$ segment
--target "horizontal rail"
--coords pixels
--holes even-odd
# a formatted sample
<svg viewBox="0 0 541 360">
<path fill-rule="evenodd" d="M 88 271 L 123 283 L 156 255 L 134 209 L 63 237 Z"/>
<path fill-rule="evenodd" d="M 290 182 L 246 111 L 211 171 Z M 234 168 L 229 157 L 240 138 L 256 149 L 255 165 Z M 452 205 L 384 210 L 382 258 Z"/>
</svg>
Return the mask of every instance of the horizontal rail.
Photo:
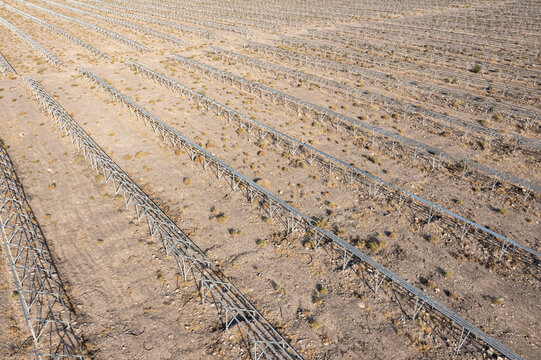
<svg viewBox="0 0 541 360">
<path fill-rule="evenodd" d="M 212 262 L 205 254 L 151 199 L 107 154 L 80 126 L 42 86 L 39 82 L 27 77 L 23 77 L 25 84 L 51 116 L 61 130 L 71 138 L 72 142 L 88 161 L 96 172 L 102 173 L 106 182 L 112 182 L 116 195 L 124 195 L 126 207 L 131 204 L 135 209 L 138 220 L 145 218 L 152 237 L 161 240 L 165 252 L 176 260 L 179 270 L 186 280 L 188 275 L 192 274 L 195 280 L 199 282 L 203 302 L 208 291 L 213 290 L 214 300 L 221 305 L 226 314 L 235 314 L 236 323 L 239 327 L 252 341 L 257 352 L 269 359 L 303 359 L 279 333 L 231 282 L 225 275 L 214 266 Z"/>
<path fill-rule="evenodd" d="M 153 36 L 164 40 L 179 47 L 182 47 L 187 44 L 182 40 L 176 37 L 168 35 L 154 29 L 143 26 L 138 25 L 125 20 L 122 20 L 102 15 L 83 10 L 66 5 L 57 3 L 53 1 L 47 0 L 43 0 L 50 5 L 74 12 L 79 15 L 85 15 L 96 19 L 101 20 L 128 28 L 144 34 Z"/>
<path fill-rule="evenodd" d="M 0 24 L 2 24 L 18 36 L 31 47 L 50 63 L 54 66 L 58 68 L 59 67 L 64 66 L 64 63 L 42 46 L 34 40 L 34 39 L 27 35 L 17 27 L 8 21 L 1 17 L 0 18 Z"/>
<path fill-rule="evenodd" d="M 286 135 L 257 121 L 247 117 L 209 98 L 205 98 L 206 101 L 212 102 L 216 107 L 220 107 L 222 112 L 233 112 L 245 122 L 270 133 L 277 137 L 294 144 L 293 148 L 305 149 L 312 154 L 318 154 L 324 163 L 333 163 L 342 168 L 344 174 L 350 174 L 364 179 L 383 187 L 400 199 L 407 199 L 419 203 L 429 211 L 439 211 L 442 215 L 446 215 L 462 225 L 470 227 L 488 235 L 496 238 L 504 244 L 510 244 L 541 259 L 541 253 L 536 251 L 474 222 L 440 206 L 387 182 L 380 178 L 321 151 L 307 144 Z M 172 58 L 190 69 L 197 69 L 213 77 L 239 84 L 249 88 L 251 92 L 258 88 L 261 95 L 265 95 L 274 99 L 281 97 L 284 103 L 288 101 L 326 114 L 331 111 L 308 103 L 289 95 L 260 84 L 255 83 L 244 78 L 179 55 L 174 53 Z M 176 82 L 175 88 L 183 87 L 183 93 L 187 91 L 198 97 L 197 102 L 200 103 L 204 96 Z M 131 61 L 128 65 L 142 72 L 151 71 Z M 164 81 L 174 81 L 154 72 L 152 76 L 161 76 Z"/>
<path fill-rule="evenodd" d="M 231 186 L 233 190 L 238 189 L 243 190 L 252 201 L 257 199 L 259 204 L 264 204 L 269 212 L 276 212 L 278 208 L 283 210 L 283 215 L 289 231 L 298 230 L 300 226 L 307 226 L 320 241 L 328 241 L 337 245 L 350 255 L 355 257 L 373 269 L 382 276 L 403 289 L 452 321 L 461 328 L 466 330 L 492 348 L 511 359 L 522 359 L 521 357 L 490 336 L 426 294 L 421 290 L 408 282 L 371 258 L 366 254 L 339 237 L 316 226 L 315 220 L 284 201 L 242 174 L 212 154 L 196 144 L 125 96 L 86 70 L 80 68 L 79 72 L 87 79 L 98 86 L 112 97 L 116 101 L 127 107 L 155 131 L 160 133 L 164 140 L 169 141 L 172 146 L 187 152 L 192 160 L 199 157 L 205 168 L 213 169 L 217 177 L 228 176 L 231 180 Z"/>
<path fill-rule="evenodd" d="M 88 51 L 94 55 L 102 59 L 106 59 L 110 60 L 110 57 L 105 54 L 82 40 L 65 31 L 54 26 L 38 18 L 26 13 L 3 2 L 0 3 L 5 8 L 14 12 L 35 22 L 42 26 L 43 26 L 57 34 L 69 40 Z"/>
<path fill-rule="evenodd" d="M 75 333 L 70 317 L 70 313 L 63 299 L 65 294 L 57 272 L 52 262 L 52 258 L 45 238 L 24 193 L 24 189 L 17 176 L 15 168 L 5 146 L 0 142 L 0 235 L 3 241 L 6 257 L 14 279 L 17 294 L 21 303 L 23 315 L 31 334 L 36 360 L 55 359 L 85 359 L 80 340 Z"/>
<path fill-rule="evenodd" d="M 311 29 L 303 37 L 313 38 L 327 41 L 331 43 L 345 45 L 348 49 L 352 48 L 359 49 L 380 51 L 384 50 L 387 53 L 394 55 L 400 55 L 404 57 L 412 57 L 418 60 L 428 61 L 429 64 L 440 62 L 444 63 L 447 68 L 452 68 L 464 70 L 470 70 L 475 62 L 474 58 L 468 59 L 464 59 L 457 53 L 452 54 L 447 52 L 445 56 L 431 51 L 429 56 L 425 54 L 424 49 L 418 48 L 401 43 L 379 41 L 375 42 L 371 39 L 361 39 L 337 33 L 335 31 L 323 30 L 315 30 Z M 533 85 L 537 86 L 541 79 L 539 72 L 516 68 L 510 65 L 502 64 L 491 64 L 485 61 L 483 64 L 483 70 L 491 72 L 497 72 L 498 79 L 506 77 L 511 80 L 525 82 L 533 79 Z"/>
<path fill-rule="evenodd" d="M 239 26 L 244 24 L 229 25 L 223 22 L 209 21 L 204 19 L 200 16 L 195 15 L 194 11 L 185 13 L 182 14 L 159 10 L 149 5 L 145 5 L 144 9 L 137 7 L 135 7 L 133 1 L 123 1 L 118 5 L 94 0 L 91 2 L 102 4 L 109 7 L 114 7 L 125 11 L 127 10 L 132 12 L 141 13 L 148 15 L 170 19 L 176 21 L 182 21 L 192 23 L 202 27 L 217 30 L 226 31 L 243 35 L 248 35 L 250 32 L 246 29 Z"/>
<path fill-rule="evenodd" d="M 541 113 L 534 109 L 530 109 L 512 104 L 487 100 L 464 90 L 459 90 L 412 79 L 402 78 L 377 77 L 380 82 L 388 82 L 392 81 L 411 88 L 415 91 L 422 89 L 429 94 L 428 99 L 436 93 L 443 98 L 448 106 L 455 108 L 457 104 L 452 99 L 457 99 L 463 101 L 465 110 L 471 110 L 470 104 L 477 104 L 477 109 L 484 113 L 489 109 L 499 109 L 511 115 L 528 117 L 533 126 L 534 119 L 541 117 Z M 502 98 L 509 95 L 513 95 L 524 100 L 537 100 L 541 94 L 540 90 L 533 88 L 498 82 L 483 78 L 479 78 L 469 71 L 470 76 L 433 66 L 428 68 L 406 61 L 400 61 L 400 65 L 392 65 L 419 72 L 425 76 L 431 76 L 433 80 L 438 77 L 440 81 L 447 79 L 447 81 L 461 81 L 460 87 L 478 86 L 492 95 L 495 90 L 499 91 Z M 391 67 L 391 62 L 386 55 L 373 55 L 363 54 L 347 48 L 339 48 L 328 44 L 281 35 L 280 40 L 282 44 L 304 48 L 319 53 L 339 55 L 362 62 L 367 62 L 373 65 Z M 346 70 L 353 69 L 358 72 L 366 69 L 357 65 L 347 65 Z M 380 71 L 370 70 L 379 75 Z M 337 61 L 339 65 L 343 61 Z"/>
<path fill-rule="evenodd" d="M 60 18 L 72 23 L 88 28 L 92 30 L 133 48 L 140 52 L 147 52 L 151 50 L 143 45 L 133 40 L 127 38 L 123 36 L 111 31 L 82 20 L 59 13 L 28 2 L 23 0 L 14 0 L 20 3 L 38 10 L 46 13 Z"/>
<path fill-rule="evenodd" d="M 217 34 L 201 29 L 160 19 L 153 17 L 136 14 L 128 13 L 125 7 L 121 7 L 121 10 L 115 10 L 102 6 L 98 6 L 80 2 L 78 1 L 71 1 L 72 3 L 105 13 L 115 15 L 115 16 L 128 18 L 132 20 L 164 26 L 168 28 L 182 31 L 182 32 L 194 34 L 198 36 L 214 40 L 220 38 Z M 93 1 L 91 2 L 99 3 L 110 6 L 110 4 L 98 1 Z"/>
<path fill-rule="evenodd" d="M 486 100 L 473 95 L 437 85 L 430 84 L 415 80 L 391 76 L 383 72 L 354 65 L 345 64 L 316 56 L 299 53 L 265 44 L 249 41 L 243 46 L 265 54 L 271 54 L 280 58 L 284 58 L 302 64 L 308 64 L 315 68 L 326 70 L 330 69 L 356 75 L 364 79 L 372 79 L 385 86 L 402 86 L 417 92 L 421 90 L 428 92 L 429 98 L 437 93 L 443 94 L 444 98 L 454 98 L 464 101 L 468 106 L 473 103 L 482 107 L 482 112 L 487 113 L 491 108 L 511 109 L 528 117 L 522 122 L 531 128 L 537 121 L 539 114 L 535 111 L 530 111 L 524 114 L 524 109 L 504 103 Z M 492 129 L 455 117 L 414 104 L 407 101 L 398 100 L 392 97 L 378 94 L 379 99 L 385 99 L 387 103 L 391 103 L 408 112 L 418 113 L 422 115 L 433 117 L 455 126 L 466 127 L 468 132 L 480 134 L 492 140 L 500 141 L 507 137 L 516 137 L 520 143 L 534 150 L 541 150 L 541 142 L 523 137 L 516 134 L 506 135 Z"/>
<path fill-rule="evenodd" d="M 8 73 L 16 74 L 16 72 L 13 68 L 9 63 L 5 57 L 0 53 L 0 71 L 1 71 L 3 75 L 10 74 Z"/>
<path fill-rule="evenodd" d="M 363 121 L 355 120 L 355 122 L 351 122 L 349 117 L 337 116 L 334 118 L 339 120 L 344 119 L 348 121 L 344 122 L 338 122 L 347 129 L 353 126 L 356 129 L 360 129 L 373 134 L 379 134 L 382 138 L 387 139 L 395 144 L 399 143 L 410 148 L 411 155 L 415 158 L 421 153 L 428 155 L 433 155 L 439 157 L 439 162 L 451 165 L 450 168 L 458 165 L 464 167 L 464 174 L 466 174 L 468 169 L 475 170 L 481 175 L 485 176 L 491 180 L 495 177 L 499 180 L 505 180 L 524 189 L 528 198 L 531 191 L 541 194 L 541 185 L 525 180 L 513 175 L 496 170 L 467 159 L 455 159 L 448 153 L 443 150 L 433 147 Z M 276 76 L 281 75 L 288 79 L 292 79 L 297 82 L 301 81 L 305 81 L 308 85 L 312 84 L 317 85 L 333 93 L 342 95 L 356 99 L 363 96 L 359 90 L 324 78 L 307 74 L 300 71 L 294 70 L 278 65 L 253 58 L 211 46 L 209 52 L 218 54 L 225 58 L 236 60 L 261 71 L 267 71 L 272 73 Z"/>
</svg>

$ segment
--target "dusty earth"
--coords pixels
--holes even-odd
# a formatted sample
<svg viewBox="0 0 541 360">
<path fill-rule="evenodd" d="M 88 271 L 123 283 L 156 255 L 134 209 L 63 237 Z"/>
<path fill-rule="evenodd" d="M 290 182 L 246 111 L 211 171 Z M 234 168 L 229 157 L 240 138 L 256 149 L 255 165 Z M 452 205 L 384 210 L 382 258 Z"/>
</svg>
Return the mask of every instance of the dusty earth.
<svg viewBox="0 0 541 360">
<path fill-rule="evenodd" d="M 0 6 L 1 15 L 67 64 L 57 70 L 4 26 L 0 26 L 0 51 L 18 74 L 0 77 L 0 137 L 8 148 L 68 292 L 74 325 L 89 359 L 249 358 L 249 349 L 235 326 L 225 331 L 214 308 L 202 303 L 195 284 L 184 281 L 175 265 L 149 235 L 145 223 L 138 224 L 134 216 L 92 170 L 23 85 L 21 74 L 38 80 L 106 152 L 155 201 L 226 274 L 305 359 L 338 359 L 497 358 L 498 354 L 470 338 L 457 356 L 454 350 L 460 334 L 431 312 L 421 312 L 417 320 L 411 321 L 412 301 L 387 285 L 374 297 L 372 276 L 361 263 L 340 270 L 340 256 L 325 248 L 312 249 L 313 243 L 301 233 L 286 234 L 284 228 L 184 154 L 174 150 L 141 121 L 76 72 L 76 66 L 88 70 L 193 141 L 250 178 L 257 179 L 274 194 L 315 219 L 321 227 L 329 229 L 526 358 L 541 358 L 539 259 L 525 261 L 519 254 L 506 252 L 499 262 L 499 243 L 483 243 L 480 236 L 457 238 L 455 229 L 437 221 L 426 224 L 426 213 L 405 208 L 397 212 L 395 201 L 371 197 L 362 189 L 348 185 L 270 144 L 256 140 L 187 99 L 128 70 L 123 63 L 126 57 L 263 123 L 371 173 L 539 252 L 541 237 L 541 195 L 535 192 L 525 201 L 523 190 L 501 182 L 492 190 L 492 181 L 469 176 L 444 168 L 437 171 L 424 164 L 408 160 L 370 143 L 368 136 L 352 134 L 298 115 L 295 111 L 185 67 L 168 58 L 171 51 L 332 110 L 362 120 L 447 151 L 456 158 L 466 158 L 541 185 L 540 152 L 487 147 L 482 141 L 437 130 L 364 101 L 353 101 L 325 91 L 290 82 L 238 63 L 223 60 L 206 52 L 211 45 L 414 103 L 507 133 L 518 134 L 541 142 L 539 124 L 528 129 L 518 120 L 502 121 L 498 114 L 450 108 L 443 100 L 425 99 L 402 88 L 387 88 L 345 73 L 322 72 L 312 67 L 243 49 L 245 38 L 305 54 L 325 57 L 325 53 L 280 44 L 277 34 L 251 26 L 249 37 L 214 29 L 222 38 L 210 40 L 153 24 L 151 28 L 183 39 L 188 45 L 180 49 L 151 36 L 37 1 L 32 3 L 98 25 L 148 46 L 152 51 L 144 55 L 107 37 L 12 0 L 6 3 L 67 31 L 109 55 L 112 61 L 102 60 L 27 19 Z M 33 358 L 32 343 L 14 289 L 11 273 L 2 253 L 0 265 L 0 358 Z M 446 11 L 436 6 L 412 12 L 398 10 L 390 16 L 369 2 L 375 12 L 359 12 L 359 20 L 342 23 L 356 26 L 361 19 L 376 27 L 416 16 L 437 17 Z M 426 64 L 420 63 L 415 71 L 403 72 L 399 62 L 373 67 L 396 77 L 405 76 L 482 96 L 482 89 L 439 82 L 427 75 Z M 316 17 L 297 28 L 282 24 L 279 33 L 302 38 L 308 29 L 323 29 L 355 37 Z M 519 57 L 511 66 L 508 59 L 515 50 L 487 49 L 505 65 L 538 73 L 539 57 L 528 64 Z M 509 95 L 499 100 L 540 111 L 539 100 L 528 103 Z M 499 81 L 497 74 L 459 70 L 462 74 Z M 500 38 L 508 36 L 479 23 L 479 33 Z M 533 81 L 510 79 L 512 85 L 541 89 Z M 495 3 L 508 11 L 514 4 L 492 1 L 468 5 L 483 10 L 485 3 Z M 519 48 L 535 46 L 529 35 L 516 40 Z M 418 49 L 406 40 L 397 46 L 407 52 Z M 96 11 L 64 0 L 60 3 L 91 11 Z M 534 17 L 539 18 L 539 6 L 534 4 Z M 373 48 L 371 55 L 387 56 Z M 467 50 L 456 57 L 469 58 Z M 385 40 L 392 43 L 392 29 Z M 149 25 L 141 21 L 125 19 L 141 25 Z M 180 24 L 198 26 L 175 19 Z"/>
</svg>

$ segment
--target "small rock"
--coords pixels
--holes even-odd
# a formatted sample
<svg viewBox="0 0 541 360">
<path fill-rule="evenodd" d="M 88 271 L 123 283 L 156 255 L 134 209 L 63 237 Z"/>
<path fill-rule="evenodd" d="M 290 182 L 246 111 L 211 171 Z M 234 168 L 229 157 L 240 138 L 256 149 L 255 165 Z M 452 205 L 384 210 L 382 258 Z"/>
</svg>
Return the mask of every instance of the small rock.
<svg viewBox="0 0 541 360">
<path fill-rule="evenodd" d="M 359 305 L 359 308 L 363 309 L 367 306 L 362 302 L 359 302 L 358 307 Z"/>
</svg>

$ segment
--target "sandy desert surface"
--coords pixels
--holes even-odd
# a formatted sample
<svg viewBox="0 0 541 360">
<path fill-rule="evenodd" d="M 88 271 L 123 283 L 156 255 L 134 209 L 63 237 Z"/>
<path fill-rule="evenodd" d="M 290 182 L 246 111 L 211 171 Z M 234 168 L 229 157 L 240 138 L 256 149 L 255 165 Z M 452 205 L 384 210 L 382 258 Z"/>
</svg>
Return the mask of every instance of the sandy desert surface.
<svg viewBox="0 0 541 360">
<path fill-rule="evenodd" d="M 0 359 L 330 359 L 541 359 L 541 224 L 541 4 L 536 1 L 465 0 L 461 1 L 368 0 L 260 1 L 1 0 L 0 5 L 0 211 L 2 243 L 0 250 Z"/>
</svg>

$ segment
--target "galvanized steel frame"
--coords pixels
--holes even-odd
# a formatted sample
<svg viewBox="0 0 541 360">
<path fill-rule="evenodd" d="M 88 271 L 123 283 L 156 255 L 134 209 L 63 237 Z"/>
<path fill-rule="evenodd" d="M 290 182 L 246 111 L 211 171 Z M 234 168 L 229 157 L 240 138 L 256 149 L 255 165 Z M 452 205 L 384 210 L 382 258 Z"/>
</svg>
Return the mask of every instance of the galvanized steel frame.
<svg viewBox="0 0 541 360">
<path fill-rule="evenodd" d="M 117 25 L 122 26 L 141 33 L 146 35 L 150 35 L 156 37 L 165 41 L 178 47 L 182 47 L 187 44 L 182 40 L 178 38 L 161 32 L 154 29 L 143 26 L 124 20 L 122 20 L 94 13 L 89 11 L 83 10 L 48 0 L 42 0 L 45 2 L 53 6 L 62 8 L 63 9 L 74 12 L 80 15 L 84 15 L 108 22 Z"/>
<path fill-rule="evenodd" d="M 0 52 L 0 71 L 1 71 L 3 75 L 10 74 L 8 73 L 16 74 L 16 72 L 13 68 L 9 63 L 5 57 Z"/>
<path fill-rule="evenodd" d="M 105 54 L 82 40 L 65 31 L 54 26 L 38 18 L 26 13 L 3 2 L 1 2 L 3 7 L 14 12 L 31 20 L 40 25 L 45 27 L 55 33 L 67 39 L 91 53 L 101 59 L 110 60 L 110 57 Z"/>
<path fill-rule="evenodd" d="M 533 264 L 541 258 L 541 253 L 522 245 L 508 238 L 440 206 L 387 182 L 380 178 L 321 151 L 250 118 L 242 115 L 224 105 L 218 103 L 211 99 L 205 100 L 214 102 L 215 106 L 237 113 L 239 123 L 244 123 L 244 127 L 254 129 L 253 123 L 259 132 L 263 129 L 284 140 L 284 144 L 295 141 L 294 145 L 284 146 L 295 149 L 294 153 L 302 153 L 302 148 L 310 150 L 310 155 L 318 154 L 326 172 L 331 173 L 327 164 L 335 163 L 343 181 L 350 185 L 356 184 L 365 186 L 369 183 L 369 189 L 376 184 L 377 189 L 387 190 L 388 196 L 398 199 L 400 204 L 418 205 L 422 207 L 424 211 L 428 213 L 429 223 L 439 211 L 441 216 L 447 216 L 455 222 L 455 229 L 461 229 L 457 238 L 463 239 L 469 233 L 476 230 L 490 237 L 494 237 L 501 242 L 499 256 L 500 260 L 509 244 L 527 253 L 534 256 L 532 260 Z M 190 69 L 195 69 L 223 82 L 227 82 L 233 85 L 237 85 L 241 88 L 247 88 L 250 93 L 259 92 L 259 96 L 267 96 L 274 102 L 280 100 L 285 106 L 290 105 L 297 111 L 310 109 L 317 112 L 322 116 L 334 116 L 347 117 L 306 102 L 289 95 L 230 73 L 173 53 L 171 58 Z M 133 69 L 137 64 L 137 70 L 143 73 L 149 70 L 134 62 L 128 63 Z M 189 89 L 188 90 L 200 96 L 204 96 Z M 152 78 L 156 77 L 160 74 L 154 73 Z M 182 85 L 177 83 L 175 89 Z"/>
<path fill-rule="evenodd" d="M 62 19 L 75 24 L 88 28 L 96 32 L 106 36 L 135 49 L 140 52 L 147 52 L 151 50 L 143 45 L 133 40 L 127 38 L 123 36 L 111 31 L 82 20 L 58 13 L 56 12 L 28 2 L 23 0 L 14 0 L 20 3 L 38 10 Z"/>
<path fill-rule="evenodd" d="M 112 184 L 116 195 L 122 195 L 125 200 L 125 206 L 133 205 L 138 221 L 146 220 L 151 235 L 162 243 L 164 252 L 175 260 L 186 281 L 191 274 L 194 282 L 198 284 L 203 302 L 210 300 L 215 304 L 218 311 L 224 316 L 226 328 L 234 323 L 251 340 L 254 347 L 254 358 L 283 359 L 303 359 L 267 320 L 213 263 L 205 254 L 150 198 L 99 146 L 37 81 L 27 77 L 23 77 L 25 84 L 48 112 L 58 127 L 70 137 L 72 142 L 88 161 L 95 172 L 103 174 L 105 181 Z"/>
<path fill-rule="evenodd" d="M 416 305 L 412 317 L 416 316 L 422 307 L 429 308 L 449 319 L 457 326 L 461 333 L 456 349 L 457 354 L 467 337 L 471 334 L 492 348 L 510 359 L 523 359 L 520 356 L 501 343 L 426 294 L 421 290 L 400 277 L 343 239 L 331 233 L 316 226 L 316 221 L 282 200 L 187 138 L 165 123 L 157 118 L 128 98 L 89 72 L 83 69 L 78 69 L 84 78 L 99 86 L 102 90 L 109 94 L 113 99 L 129 109 L 137 118 L 141 119 L 173 147 L 187 153 L 191 160 L 200 162 L 204 169 L 212 172 L 217 179 L 228 178 L 227 182 L 233 191 L 240 190 L 251 203 L 258 204 L 270 217 L 279 219 L 290 232 L 304 231 L 314 238 L 315 248 L 319 246 L 328 245 L 341 254 L 342 269 L 346 268 L 353 260 L 357 260 L 369 266 L 373 271 L 376 281 L 375 294 L 385 280 L 405 291 L 422 306 Z M 205 106 L 204 102 L 201 98 L 200 105 Z M 271 138 L 270 130 L 265 133 Z M 224 108 L 224 112 L 231 111 Z"/>
<path fill-rule="evenodd" d="M 442 96 L 446 103 L 451 104 L 453 99 L 464 101 L 467 107 L 477 103 L 477 109 L 486 115 L 490 110 L 495 108 L 506 111 L 511 111 L 511 114 L 526 116 L 522 121 L 529 129 L 538 123 L 539 112 L 531 110 L 526 112 L 523 108 L 514 106 L 503 102 L 489 101 L 463 91 L 459 91 L 438 85 L 434 85 L 421 81 L 406 78 L 391 76 L 381 71 L 371 69 L 356 65 L 352 65 L 330 60 L 316 56 L 297 52 L 251 41 L 249 41 L 243 46 L 259 53 L 270 54 L 281 59 L 285 59 L 301 64 L 310 66 L 317 69 L 338 71 L 359 76 L 362 80 L 375 82 L 381 86 L 404 87 L 425 96 L 429 99 L 436 95 Z M 475 133 L 485 136 L 491 141 L 495 140 L 500 141 L 509 136 L 500 133 L 495 130 L 481 126 L 473 122 L 458 118 L 405 101 L 398 100 L 388 96 L 377 94 L 378 98 L 383 99 L 397 107 L 406 114 L 410 112 L 439 119 L 454 126 L 466 127 L 466 133 Z M 516 138 L 519 142 L 534 150 L 541 151 L 541 142 L 523 137 L 515 134 L 510 136 Z M 536 95 L 531 94 L 532 98 L 536 99 Z"/>
<path fill-rule="evenodd" d="M 391 131 L 377 127 L 369 123 L 353 119 L 337 113 L 324 109 L 326 114 L 333 114 L 332 121 L 336 129 L 339 125 L 355 134 L 356 129 L 363 131 L 375 141 L 376 138 L 384 144 L 389 143 L 392 152 L 399 148 L 405 154 L 410 156 L 415 160 L 421 155 L 425 155 L 430 161 L 432 168 L 438 168 L 443 165 L 453 169 L 457 166 L 463 168 L 462 176 L 471 175 L 479 175 L 489 180 L 490 184 L 494 181 L 507 181 L 523 189 L 525 194 L 523 198 L 528 199 L 532 191 L 541 194 L 541 185 L 520 178 L 497 170 L 467 159 L 455 159 L 445 151 L 405 137 Z M 291 79 L 297 82 L 301 80 L 306 81 L 307 85 L 313 84 L 321 87 L 332 93 L 351 97 L 355 99 L 363 95 L 357 90 L 346 85 L 274 64 L 211 46 L 209 51 L 219 55 L 223 58 L 238 61 L 259 71 L 272 73 L 276 77 L 282 76 L 286 79 Z"/>
<path fill-rule="evenodd" d="M 65 293 L 57 271 L 54 266 L 49 248 L 35 216 L 27 200 L 23 187 L 16 174 L 15 167 L 4 145 L 0 143 L 0 233 L 6 253 L 7 260 L 13 276 L 17 294 L 21 303 L 24 318 L 31 333 L 36 360 L 56 359 L 85 359 L 81 346 L 81 341 L 75 333 L 68 308 L 65 303 Z"/>
<path fill-rule="evenodd" d="M 5 19 L 0 16 L 0 23 L 7 27 L 10 30 L 18 36 L 32 48 L 41 56 L 54 66 L 59 67 L 64 66 L 64 63 L 51 53 L 38 43 L 32 38 L 26 34 L 17 27 Z"/>
</svg>

